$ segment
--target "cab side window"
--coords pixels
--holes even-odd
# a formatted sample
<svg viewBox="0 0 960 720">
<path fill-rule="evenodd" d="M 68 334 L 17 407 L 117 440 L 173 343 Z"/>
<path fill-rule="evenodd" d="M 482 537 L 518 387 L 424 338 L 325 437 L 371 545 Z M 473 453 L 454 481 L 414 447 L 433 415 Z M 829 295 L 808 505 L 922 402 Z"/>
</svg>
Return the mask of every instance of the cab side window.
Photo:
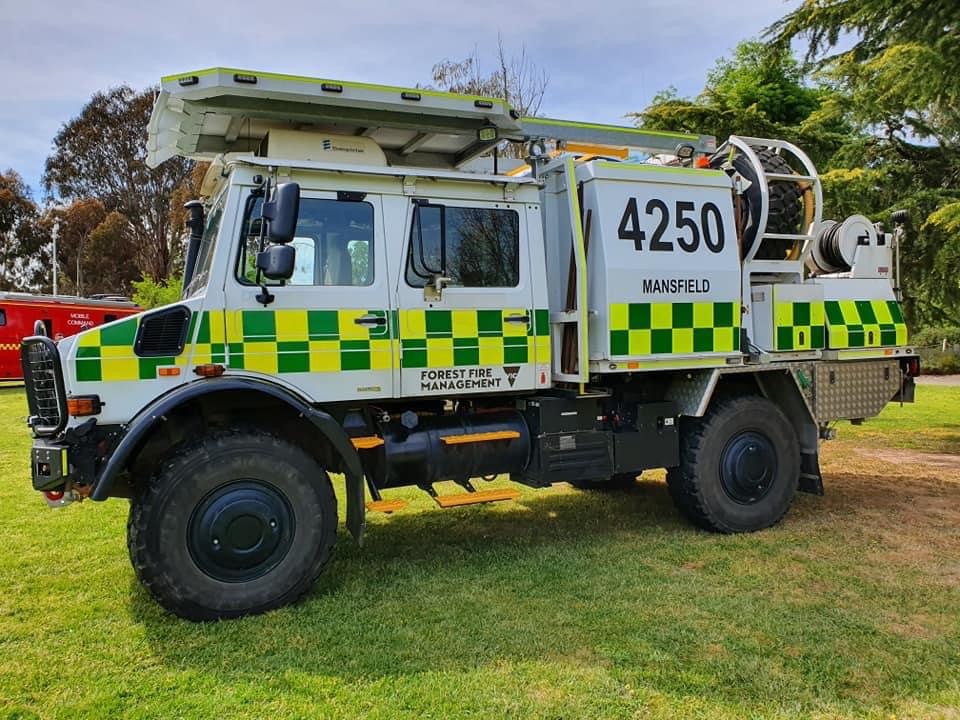
<svg viewBox="0 0 960 720">
<path fill-rule="evenodd" d="M 295 237 L 291 244 L 295 250 L 295 263 L 293 276 L 283 284 L 294 286 L 365 286 L 373 284 L 374 220 L 373 206 L 367 202 L 309 198 L 300 198 L 300 212 Z M 258 198 L 248 206 L 243 225 L 243 234 L 236 275 L 241 284 L 254 284 L 256 276 L 255 261 L 260 235 L 260 208 L 263 200 Z"/>
<path fill-rule="evenodd" d="M 450 287 L 516 287 L 519 283 L 519 216 L 514 210 L 494 208 L 460 207 L 428 204 L 418 204 L 414 209 L 405 280 L 412 287 L 423 287 L 436 277 L 448 277 Z"/>
</svg>

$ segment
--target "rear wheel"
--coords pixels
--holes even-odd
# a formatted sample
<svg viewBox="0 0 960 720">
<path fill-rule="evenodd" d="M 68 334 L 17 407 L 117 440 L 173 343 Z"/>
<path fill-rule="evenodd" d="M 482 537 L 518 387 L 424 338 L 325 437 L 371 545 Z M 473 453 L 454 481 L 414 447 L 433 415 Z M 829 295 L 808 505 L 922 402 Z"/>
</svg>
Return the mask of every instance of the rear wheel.
<svg viewBox="0 0 960 720">
<path fill-rule="evenodd" d="M 140 581 L 165 608 L 182 617 L 194 620 L 226 618 L 258 613 L 293 602 L 308 590 L 331 556 L 337 527 L 336 500 L 329 478 L 312 457 L 297 446 L 266 433 L 220 431 L 179 450 L 164 461 L 156 477 L 133 499 L 128 524 L 128 546 L 132 564 Z"/>
<path fill-rule="evenodd" d="M 696 524 L 707 529 L 725 533 L 757 531 L 777 523 L 787 513 L 796 492 L 800 470 L 799 446 L 793 426 L 776 405 L 762 397 L 742 397 L 718 403 L 703 419 L 685 419 L 682 428 L 680 465 L 668 471 L 667 480 L 671 495 L 678 509 Z"/>
</svg>

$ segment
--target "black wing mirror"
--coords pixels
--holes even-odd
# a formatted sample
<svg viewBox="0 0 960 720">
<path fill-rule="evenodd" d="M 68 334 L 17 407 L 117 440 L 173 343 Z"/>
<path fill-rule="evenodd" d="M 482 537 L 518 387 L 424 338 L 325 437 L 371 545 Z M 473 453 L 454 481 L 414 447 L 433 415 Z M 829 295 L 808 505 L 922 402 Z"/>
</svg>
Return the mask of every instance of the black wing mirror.
<svg viewBox="0 0 960 720">
<path fill-rule="evenodd" d="M 297 183 L 284 183 L 276 186 L 270 201 L 264 204 L 262 216 L 268 223 L 268 237 L 271 242 L 282 244 L 291 242 L 295 236 L 299 212 L 300 188 Z"/>
<path fill-rule="evenodd" d="M 292 277 L 295 265 L 295 248 L 291 245 L 278 245 L 271 246 L 257 255 L 256 266 L 267 279 L 274 280 L 286 280 Z"/>
</svg>

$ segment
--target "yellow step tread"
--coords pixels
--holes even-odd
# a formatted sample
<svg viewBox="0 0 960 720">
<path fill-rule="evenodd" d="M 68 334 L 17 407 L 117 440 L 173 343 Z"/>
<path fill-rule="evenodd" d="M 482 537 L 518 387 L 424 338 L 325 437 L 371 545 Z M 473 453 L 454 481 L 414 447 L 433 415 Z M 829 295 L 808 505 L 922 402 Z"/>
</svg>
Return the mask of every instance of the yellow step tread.
<svg viewBox="0 0 960 720">
<path fill-rule="evenodd" d="M 498 431 L 452 435 L 447 435 L 440 438 L 441 442 L 447 445 L 451 445 L 462 444 L 520 438 L 520 432 L 513 430 Z"/>
<path fill-rule="evenodd" d="M 356 449 L 370 449 L 381 446 L 384 444 L 383 438 L 376 436 L 365 436 L 361 437 L 355 437 L 351 438 L 351 442 Z"/>
<path fill-rule="evenodd" d="M 391 513 L 405 508 L 408 504 L 405 500 L 397 499 L 393 499 L 391 500 L 372 500 L 366 502 L 366 507 L 368 511 L 377 512 Z"/>
<path fill-rule="evenodd" d="M 515 499 L 520 495 L 520 491 L 514 489 L 507 488 L 503 489 L 495 489 L 454 495 L 438 496 L 433 498 L 440 507 L 445 508 Z"/>
</svg>

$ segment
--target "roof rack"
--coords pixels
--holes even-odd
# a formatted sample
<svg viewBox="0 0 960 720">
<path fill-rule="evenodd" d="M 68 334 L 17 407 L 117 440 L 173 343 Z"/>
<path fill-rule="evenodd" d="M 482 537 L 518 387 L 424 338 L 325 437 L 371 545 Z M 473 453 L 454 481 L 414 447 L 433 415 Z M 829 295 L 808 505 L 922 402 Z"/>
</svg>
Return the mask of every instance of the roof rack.
<svg viewBox="0 0 960 720">
<path fill-rule="evenodd" d="M 211 68 L 163 77 L 148 129 L 148 165 L 155 166 L 174 155 L 207 160 L 228 152 L 256 153 L 268 131 L 275 128 L 301 129 L 370 137 L 382 148 L 391 164 L 459 169 L 503 141 L 558 141 L 585 142 L 626 146 L 650 153 L 673 153 L 679 145 L 692 145 L 696 153 L 712 152 L 716 146 L 713 136 L 643 130 L 638 128 L 522 116 L 502 99 L 440 92 L 422 88 L 407 88 L 223 68 Z"/>
</svg>

